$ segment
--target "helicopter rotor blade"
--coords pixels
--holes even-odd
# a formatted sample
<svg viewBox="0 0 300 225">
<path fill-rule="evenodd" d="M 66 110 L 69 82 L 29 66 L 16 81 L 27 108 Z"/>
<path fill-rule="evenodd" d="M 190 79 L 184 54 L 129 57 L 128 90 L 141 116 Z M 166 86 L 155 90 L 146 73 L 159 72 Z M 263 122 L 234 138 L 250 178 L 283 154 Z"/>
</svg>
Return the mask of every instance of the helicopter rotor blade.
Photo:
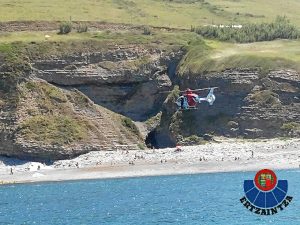
<svg viewBox="0 0 300 225">
<path fill-rule="evenodd" d="M 210 87 L 208 88 L 196 89 L 190 90 L 193 92 L 205 90 L 216 89 L 220 87 Z M 186 91 L 185 89 L 184 91 L 180 91 L 180 93 L 182 93 Z"/>
<path fill-rule="evenodd" d="M 220 87 L 210 87 L 208 88 L 196 89 L 190 90 L 193 92 L 205 90 L 216 89 Z M 160 91 L 162 92 L 158 92 L 161 93 L 170 93 L 173 91 Z M 180 91 L 180 93 L 183 93 L 187 91 L 185 89 L 184 91 Z"/>
</svg>

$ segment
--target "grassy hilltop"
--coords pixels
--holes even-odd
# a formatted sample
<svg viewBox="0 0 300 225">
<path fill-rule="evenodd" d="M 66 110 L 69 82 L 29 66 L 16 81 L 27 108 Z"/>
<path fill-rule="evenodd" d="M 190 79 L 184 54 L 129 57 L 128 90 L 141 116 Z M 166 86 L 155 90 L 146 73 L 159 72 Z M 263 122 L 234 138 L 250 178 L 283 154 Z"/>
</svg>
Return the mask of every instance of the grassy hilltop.
<svg viewBox="0 0 300 225">
<path fill-rule="evenodd" d="M 101 21 L 117 23 L 142 24 L 146 25 L 161 26 L 180 28 L 188 28 L 191 26 L 210 24 L 217 24 L 254 22 L 269 22 L 273 20 L 276 15 L 287 15 L 293 23 L 300 27 L 300 16 L 299 12 L 300 4 L 299 0 L 250 0 L 159 0 L 131 0 L 127 1 L 123 0 L 84 0 L 67 0 L 63 1 L 57 0 L 30 0 L 26 1 L 18 0 L 13 1 L 7 0 L 0 0 L 0 21 L 20 21 L 29 20 L 33 21 L 37 20 L 50 21 L 58 20 L 62 21 L 71 19 L 75 21 Z"/>
<path fill-rule="evenodd" d="M 300 72 L 300 40 L 279 40 L 262 42 L 246 43 L 239 43 L 223 42 L 216 40 L 203 39 L 198 35 L 192 32 L 184 31 L 179 32 L 154 30 L 151 35 L 143 35 L 141 31 L 108 32 L 104 31 L 81 33 L 73 32 L 67 35 L 58 35 L 54 31 L 46 33 L 51 35 L 51 41 L 45 41 L 44 32 L 15 32 L 0 36 L 0 52 L 4 53 L 16 47 L 16 45 L 30 48 L 32 42 L 37 44 L 42 47 L 36 48 L 32 54 L 42 55 L 47 54 L 59 54 L 77 51 L 84 51 L 89 46 L 88 42 L 93 43 L 95 50 L 100 48 L 104 49 L 111 45 L 117 44 L 120 45 L 129 45 L 133 44 L 140 45 L 146 45 L 156 47 L 158 46 L 171 49 L 181 47 L 185 48 L 187 52 L 180 65 L 179 71 L 180 75 L 189 72 L 194 74 L 211 71 L 221 71 L 225 69 L 232 68 L 245 67 L 249 68 L 260 67 L 266 69 L 292 68 Z M 61 43 L 58 49 L 54 48 L 56 41 Z M 75 42 L 77 47 L 73 48 Z"/>
</svg>

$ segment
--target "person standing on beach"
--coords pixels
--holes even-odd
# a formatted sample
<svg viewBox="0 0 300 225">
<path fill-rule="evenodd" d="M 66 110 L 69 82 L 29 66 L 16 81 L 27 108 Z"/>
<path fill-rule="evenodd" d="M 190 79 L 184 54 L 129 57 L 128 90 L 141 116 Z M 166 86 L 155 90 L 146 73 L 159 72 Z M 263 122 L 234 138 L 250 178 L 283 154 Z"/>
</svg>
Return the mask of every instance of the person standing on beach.
<svg viewBox="0 0 300 225">
<path fill-rule="evenodd" d="M 13 175 L 13 168 L 11 168 L 10 171 L 10 175 Z"/>
</svg>

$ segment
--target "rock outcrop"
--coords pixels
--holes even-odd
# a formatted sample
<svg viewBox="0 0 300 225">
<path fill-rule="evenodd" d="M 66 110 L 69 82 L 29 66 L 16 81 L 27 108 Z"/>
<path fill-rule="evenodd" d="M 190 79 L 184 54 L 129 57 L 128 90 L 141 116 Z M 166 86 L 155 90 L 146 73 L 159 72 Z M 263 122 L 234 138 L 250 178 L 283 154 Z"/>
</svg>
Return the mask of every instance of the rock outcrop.
<svg viewBox="0 0 300 225">
<path fill-rule="evenodd" d="M 235 137 L 258 138 L 271 138 L 281 136 L 299 136 L 300 114 L 300 75 L 295 71 L 286 69 L 286 70 L 269 71 L 266 75 L 261 75 L 259 68 L 255 69 L 234 69 L 226 70 L 222 72 L 205 74 L 198 76 L 186 74 L 178 78 L 178 82 L 182 89 L 189 87 L 194 88 L 214 86 L 218 86 L 216 93 L 217 99 L 212 107 L 204 103 L 199 105 L 199 109 L 195 111 L 177 112 L 169 105 L 165 107 L 162 116 L 167 115 L 165 118 L 170 118 L 167 123 L 163 120 L 157 129 L 156 138 L 163 146 L 165 142 L 174 144 L 189 136 L 194 135 L 202 136 L 207 133 Z M 202 92 L 203 97 L 208 93 Z"/>
<path fill-rule="evenodd" d="M 62 86 L 65 88 L 76 88 L 85 94 L 96 103 L 116 112 L 127 116 L 135 120 L 145 120 L 151 115 L 155 114 L 159 111 L 165 96 L 159 92 L 170 89 L 172 85 L 170 78 L 175 75 L 176 64 L 180 59 L 183 53 L 179 50 L 171 53 L 158 49 L 147 48 L 135 45 L 123 47 L 117 46 L 104 52 L 97 52 L 80 54 L 76 54 L 59 58 L 55 57 L 48 59 L 34 60 L 32 64 L 34 71 L 33 75 L 56 85 Z"/>
</svg>

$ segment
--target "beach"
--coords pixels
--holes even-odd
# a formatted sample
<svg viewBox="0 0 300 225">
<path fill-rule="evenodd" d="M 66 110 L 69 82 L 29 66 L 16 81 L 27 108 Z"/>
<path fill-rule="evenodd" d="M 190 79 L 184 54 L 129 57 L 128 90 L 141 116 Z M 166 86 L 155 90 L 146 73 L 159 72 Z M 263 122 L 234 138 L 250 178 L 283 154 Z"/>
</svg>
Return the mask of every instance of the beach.
<svg viewBox="0 0 300 225">
<path fill-rule="evenodd" d="M 266 168 L 277 170 L 280 169 L 291 169 L 300 167 L 300 139 L 290 139 L 286 140 L 276 139 L 257 140 L 255 141 L 239 139 L 225 139 L 225 138 L 209 144 L 194 146 L 182 146 L 178 148 L 152 149 L 124 151 L 124 150 L 105 151 L 91 152 L 69 160 L 59 160 L 47 165 L 43 163 L 26 161 L 3 157 L 0 158 L 0 183 L 4 184 L 11 183 L 19 183 L 72 180 L 91 179 L 120 178 L 127 177 L 153 176 L 187 174 L 223 172 L 244 171 L 254 171 Z"/>
</svg>

